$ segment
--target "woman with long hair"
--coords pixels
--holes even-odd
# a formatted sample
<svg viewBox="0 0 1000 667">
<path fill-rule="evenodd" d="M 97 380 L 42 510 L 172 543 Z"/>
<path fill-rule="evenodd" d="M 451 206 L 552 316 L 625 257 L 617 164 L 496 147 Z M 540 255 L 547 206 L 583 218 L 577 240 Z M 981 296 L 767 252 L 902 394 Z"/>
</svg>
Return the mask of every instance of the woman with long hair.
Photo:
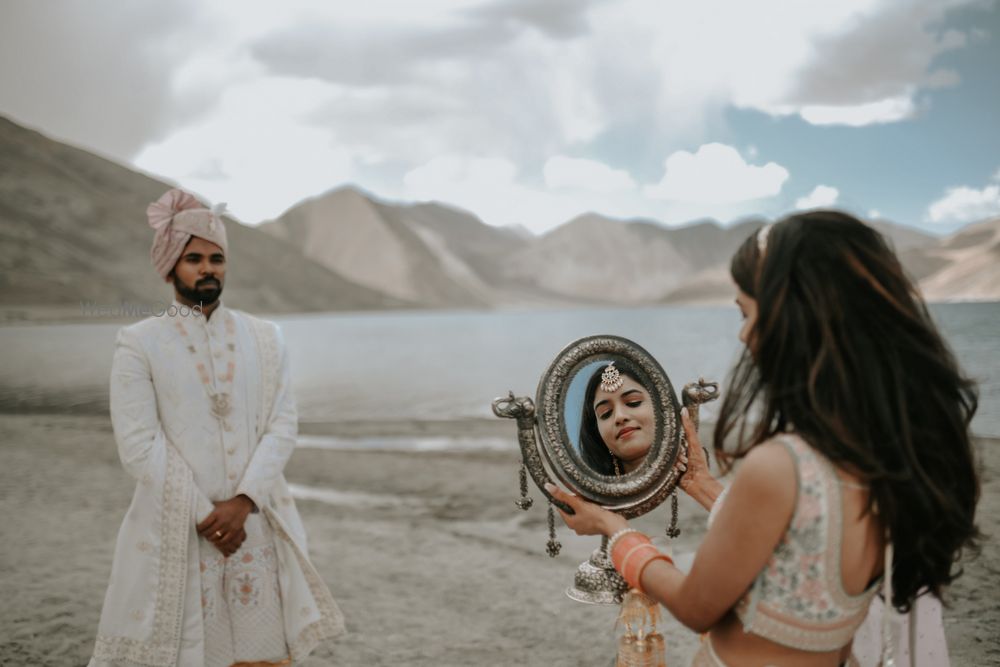
<svg viewBox="0 0 1000 667">
<path fill-rule="evenodd" d="M 715 432 L 714 448 L 724 468 L 741 461 L 726 492 L 709 474 L 692 424 L 683 419 L 691 453 L 681 486 L 712 513 L 709 529 L 686 575 L 618 515 L 554 488 L 555 496 L 576 510 L 563 518 L 577 533 L 609 535 L 611 558 L 628 583 L 664 605 L 682 624 L 708 635 L 695 659 L 695 665 L 785 665 L 827 667 L 847 661 L 853 635 L 864 619 L 873 596 L 882 588 L 895 608 L 905 612 L 923 590 L 939 595 L 960 572 L 956 565 L 964 548 L 976 545 L 975 509 L 979 492 L 969 425 L 978 403 L 973 384 L 962 375 L 915 288 L 882 236 L 858 220 L 837 211 L 813 211 L 788 217 L 753 234 L 737 251 L 730 266 L 744 320 L 739 339 L 747 346 L 732 375 Z"/>
<path fill-rule="evenodd" d="M 637 469 L 644 461 L 652 445 L 655 434 L 655 413 L 649 392 L 636 369 L 626 361 L 618 360 L 597 368 L 588 381 L 583 400 L 579 441 L 582 460 L 594 471 L 607 476 L 619 476 Z M 613 376 L 615 380 L 609 383 L 608 378 Z"/>
</svg>

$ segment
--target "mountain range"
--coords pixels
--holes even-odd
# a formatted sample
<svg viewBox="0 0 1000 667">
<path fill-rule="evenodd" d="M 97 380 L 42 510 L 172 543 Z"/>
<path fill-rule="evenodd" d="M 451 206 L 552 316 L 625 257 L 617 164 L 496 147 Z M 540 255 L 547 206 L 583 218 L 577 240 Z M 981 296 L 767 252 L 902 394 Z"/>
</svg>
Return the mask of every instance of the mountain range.
<svg viewBox="0 0 1000 667">
<path fill-rule="evenodd" d="M 0 117 L 0 303 L 5 319 L 57 319 L 82 317 L 82 301 L 112 307 L 124 301 L 141 306 L 169 303 L 174 292 L 152 270 L 148 256 L 153 233 L 146 221 L 145 208 L 171 186 L 85 151 L 52 140 Z M 381 292 L 353 282 L 302 255 L 301 251 L 253 228 L 230 221 L 227 225 L 231 268 L 225 288 L 227 303 L 261 312 L 289 312 L 396 307 L 407 304 Z"/>
<path fill-rule="evenodd" d="M 386 201 L 353 186 L 344 186 L 295 204 L 276 219 L 253 227 L 228 220 L 230 267 L 225 291 L 227 304 L 250 311 L 268 313 L 399 308 L 496 308 L 595 305 L 640 305 L 731 300 L 728 260 L 740 242 L 766 220 L 750 218 L 725 227 L 706 219 L 671 229 L 651 220 L 617 220 L 594 213 L 584 214 L 538 237 L 523 230 L 488 226 L 472 214 L 443 203 L 402 204 Z M 77 148 L 68 146 L 0 117 L 0 316 L 8 320 L 77 318 L 83 302 L 114 304 L 124 301 L 159 304 L 171 299 L 171 290 L 151 271 L 148 256 L 152 233 L 145 221 L 145 208 L 171 185 Z M 970 225 L 943 239 L 881 219 L 871 223 L 894 244 L 902 262 L 930 300 L 1000 300 L 1000 222 L 999 218 Z"/>
</svg>

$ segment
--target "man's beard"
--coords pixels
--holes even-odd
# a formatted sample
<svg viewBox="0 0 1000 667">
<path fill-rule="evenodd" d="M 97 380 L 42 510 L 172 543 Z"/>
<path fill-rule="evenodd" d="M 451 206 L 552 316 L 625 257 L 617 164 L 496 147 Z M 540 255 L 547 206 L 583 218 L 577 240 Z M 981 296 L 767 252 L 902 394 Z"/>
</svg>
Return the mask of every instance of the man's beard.
<svg viewBox="0 0 1000 667">
<path fill-rule="evenodd" d="M 175 273 L 173 281 L 174 286 L 178 294 L 193 304 L 210 305 L 214 303 L 220 298 L 222 291 L 222 283 L 217 278 L 211 277 L 207 277 L 197 281 L 193 287 L 186 286 Z"/>
</svg>

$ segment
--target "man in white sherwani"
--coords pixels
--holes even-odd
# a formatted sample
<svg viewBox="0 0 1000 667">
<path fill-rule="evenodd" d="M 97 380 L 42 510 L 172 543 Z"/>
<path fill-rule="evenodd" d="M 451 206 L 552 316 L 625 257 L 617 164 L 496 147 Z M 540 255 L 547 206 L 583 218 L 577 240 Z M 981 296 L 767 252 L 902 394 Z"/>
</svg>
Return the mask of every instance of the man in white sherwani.
<svg viewBox="0 0 1000 667">
<path fill-rule="evenodd" d="M 342 613 L 307 556 L 305 532 L 282 472 L 296 442 L 297 420 L 286 351 L 277 325 L 225 307 L 219 299 L 225 280 L 227 242 L 220 209 L 208 210 L 188 193 L 172 189 L 146 211 L 155 233 L 151 256 L 157 272 L 175 287 L 175 301 L 165 312 L 119 330 L 111 377 L 111 418 L 122 464 L 138 485 L 120 530 L 91 666 L 125 665 L 203 667 L 286 664 L 304 657 L 321 641 L 343 633 Z"/>
</svg>

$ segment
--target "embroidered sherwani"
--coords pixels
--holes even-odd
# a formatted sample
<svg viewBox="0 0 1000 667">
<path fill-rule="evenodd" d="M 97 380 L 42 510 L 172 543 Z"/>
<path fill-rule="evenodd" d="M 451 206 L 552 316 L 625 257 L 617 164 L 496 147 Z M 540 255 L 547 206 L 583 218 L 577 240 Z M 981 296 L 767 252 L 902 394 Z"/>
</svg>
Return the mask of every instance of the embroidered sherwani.
<svg viewBox="0 0 1000 667">
<path fill-rule="evenodd" d="M 219 305 L 209 319 L 193 314 L 152 317 L 119 330 L 111 377 L 111 416 L 122 465 L 137 481 L 135 493 L 120 530 L 91 665 L 212 666 L 243 660 L 301 659 L 320 641 L 343 633 L 342 614 L 307 556 L 305 532 L 282 472 L 298 435 L 287 354 L 277 325 Z M 245 493 L 259 509 L 246 522 L 247 539 L 236 553 L 226 560 L 194 527 L 213 510 L 212 501 L 224 500 Z M 211 393 L 229 393 L 225 418 L 213 411 Z M 225 377 L 229 361 L 234 368 L 231 380 Z"/>
</svg>

